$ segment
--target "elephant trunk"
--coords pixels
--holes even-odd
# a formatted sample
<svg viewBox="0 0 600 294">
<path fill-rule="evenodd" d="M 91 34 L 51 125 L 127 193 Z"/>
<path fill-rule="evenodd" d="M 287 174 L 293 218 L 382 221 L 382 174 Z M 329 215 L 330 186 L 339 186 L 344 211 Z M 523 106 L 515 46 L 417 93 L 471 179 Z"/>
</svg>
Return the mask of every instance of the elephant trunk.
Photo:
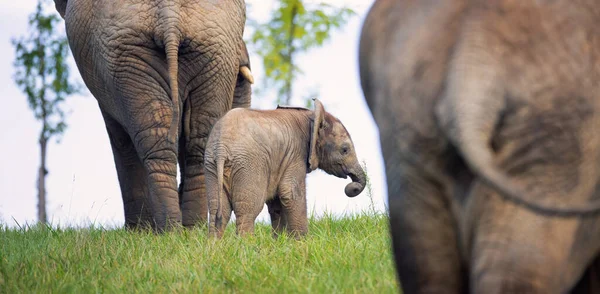
<svg viewBox="0 0 600 294">
<path fill-rule="evenodd" d="M 360 194 L 364 189 L 366 185 L 366 175 L 365 173 L 358 163 L 346 174 L 352 179 L 352 182 L 345 186 L 345 194 L 349 197 L 354 197 Z"/>
</svg>

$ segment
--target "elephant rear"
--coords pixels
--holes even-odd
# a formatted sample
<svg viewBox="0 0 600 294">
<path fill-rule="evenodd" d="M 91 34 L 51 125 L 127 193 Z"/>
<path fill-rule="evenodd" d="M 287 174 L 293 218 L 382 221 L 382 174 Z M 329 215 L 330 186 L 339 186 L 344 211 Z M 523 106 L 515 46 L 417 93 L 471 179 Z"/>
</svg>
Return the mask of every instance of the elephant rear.
<svg viewBox="0 0 600 294">
<path fill-rule="evenodd" d="M 56 7 L 65 20 L 67 34 L 76 64 L 86 85 L 97 100 L 106 124 L 112 147 L 124 204 L 127 225 L 135 227 L 144 222 L 151 222 L 160 231 L 178 224 L 190 226 L 204 222 L 207 216 L 203 165 L 206 140 L 215 121 L 233 107 L 247 107 L 250 103 L 250 85 L 252 79 L 248 69 L 250 63 L 244 58 L 245 48 L 242 37 L 246 20 L 244 0 L 218 1 L 199 0 L 183 1 L 134 0 L 112 1 L 78 0 L 55 0 Z M 177 164 L 181 167 L 181 185 L 177 188 Z M 146 219 L 147 213 L 139 209 L 147 210 L 150 205 L 151 219 Z"/>
<path fill-rule="evenodd" d="M 459 293 L 466 291 L 493 293 L 499 292 L 563 293 L 575 286 L 588 265 L 596 260 L 600 242 L 597 194 L 599 141 L 596 130 L 600 127 L 598 84 L 592 81 L 600 74 L 597 60 L 600 36 L 595 28 L 600 16 L 596 1 L 395 1 L 379 0 L 369 13 L 362 32 L 360 50 L 360 75 L 365 99 L 378 125 L 387 178 L 392 241 L 397 270 L 404 293 L 428 292 Z"/>
<path fill-rule="evenodd" d="M 232 211 L 232 207 L 230 201 L 230 189 L 228 189 L 231 173 L 232 160 L 234 156 L 229 150 L 236 149 L 236 145 L 239 145 L 239 132 L 243 132 L 243 128 L 244 124 L 240 124 L 240 120 L 244 118 L 249 110 L 242 108 L 237 108 L 229 111 L 215 123 L 207 140 L 204 161 L 206 189 L 208 203 L 209 221 L 209 236 L 218 238 L 222 237 L 224 229 L 229 221 Z"/>
</svg>

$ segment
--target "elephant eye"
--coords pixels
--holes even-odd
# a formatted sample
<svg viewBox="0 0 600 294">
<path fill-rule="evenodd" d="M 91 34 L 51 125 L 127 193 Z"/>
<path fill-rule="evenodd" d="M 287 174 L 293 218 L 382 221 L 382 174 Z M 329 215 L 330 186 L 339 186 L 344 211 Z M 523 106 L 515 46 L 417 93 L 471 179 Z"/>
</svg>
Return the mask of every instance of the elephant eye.
<svg viewBox="0 0 600 294">
<path fill-rule="evenodd" d="M 344 155 L 348 154 L 349 150 L 348 147 L 344 146 L 343 148 L 342 146 L 341 153 L 343 155 Z"/>
</svg>

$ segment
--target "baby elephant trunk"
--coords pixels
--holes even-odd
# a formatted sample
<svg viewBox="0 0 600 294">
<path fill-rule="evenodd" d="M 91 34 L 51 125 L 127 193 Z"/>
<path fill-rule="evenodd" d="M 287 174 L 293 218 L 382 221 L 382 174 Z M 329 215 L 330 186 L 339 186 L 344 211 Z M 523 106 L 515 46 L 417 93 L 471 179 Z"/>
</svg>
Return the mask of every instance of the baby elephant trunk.
<svg viewBox="0 0 600 294">
<path fill-rule="evenodd" d="M 349 183 L 345 188 L 345 194 L 349 197 L 354 197 L 360 194 L 364 189 L 366 185 L 366 175 L 360 165 L 356 164 L 353 168 L 349 170 L 348 175 L 352 179 L 352 183 Z"/>
</svg>

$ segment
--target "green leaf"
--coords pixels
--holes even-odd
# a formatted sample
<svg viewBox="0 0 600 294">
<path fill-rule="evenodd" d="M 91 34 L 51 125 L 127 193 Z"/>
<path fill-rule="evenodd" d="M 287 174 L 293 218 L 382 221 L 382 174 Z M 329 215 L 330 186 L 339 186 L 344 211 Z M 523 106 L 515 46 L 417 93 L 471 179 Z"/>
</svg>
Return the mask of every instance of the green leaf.
<svg viewBox="0 0 600 294">
<path fill-rule="evenodd" d="M 71 81 L 69 68 L 66 62 L 69 51 L 68 41 L 65 35 L 58 32 L 57 28 L 64 25 L 61 18 L 54 13 L 47 14 L 43 11 L 53 10 L 53 8 L 45 8 L 45 4 L 52 5 L 52 1 L 45 1 L 39 0 L 35 10 L 29 17 L 29 34 L 12 39 L 16 57 L 14 62 L 15 72 L 13 77 L 17 85 L 27 97 L 28 104 L 36 119 L 43 123 L 41 136 L 48 138 L 61 135 L 66 128 L 65 115 L 62 108 L 67 96 L 78 92 L 81 88 L 79 83 Z"/>
<path fill-rule="evenodd" d="M 272 12 L 271 19 L 264 23 L 260 23 L 254 20 L 248 20 L 247 25 L 253 32 L 250 38 L 249 42 L 254 50 L 262 59 L 265 72 L 264 85 L 273 88 L 278 95 L 278 101 L 289 105 L 292 94 L 292 86 L 295 79 L 302 72 L 294 57 L 300 53 L 304 53 L 316 47 L 322 46 L 331 36 L 332 28 L 342 28 L 355 13 L 352 9 L 345 7 L 337 7 L 325 3 L 313 4 L 308 4 L 301 0 L 280 0 Z"/>
</svg>

